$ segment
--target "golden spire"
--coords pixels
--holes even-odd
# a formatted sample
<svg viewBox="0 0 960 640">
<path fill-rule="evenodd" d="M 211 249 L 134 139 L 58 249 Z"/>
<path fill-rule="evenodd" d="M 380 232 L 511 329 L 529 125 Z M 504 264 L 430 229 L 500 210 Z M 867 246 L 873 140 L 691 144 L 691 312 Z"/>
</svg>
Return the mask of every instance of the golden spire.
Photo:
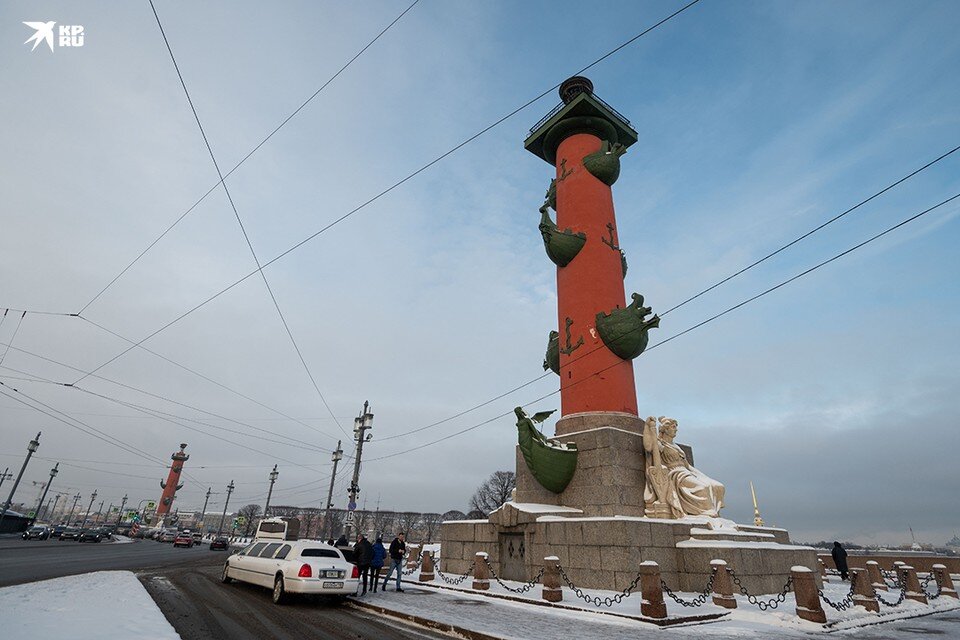
<svg viewBox="0 0 960 640">
<path fill-rule="evenodd" d="M 750 481 L 750 486 L 754 509 L 754 526 L 760 527 L 764 526 L 764 522 L 760 514 L 759 510 L 756 496 L 754 488 L 752 481 Z"/>
</svg>

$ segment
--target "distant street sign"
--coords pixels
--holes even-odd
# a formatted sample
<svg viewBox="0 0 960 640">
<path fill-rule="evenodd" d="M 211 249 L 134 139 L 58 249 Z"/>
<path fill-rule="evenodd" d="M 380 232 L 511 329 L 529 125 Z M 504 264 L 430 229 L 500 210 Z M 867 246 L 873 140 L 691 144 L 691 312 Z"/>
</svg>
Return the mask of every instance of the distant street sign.
<svg viewBox="0 0 960 640">
<path fill-rule="evenodd" d="M 348 504 L 348 508 L 351 512 L 352 511 L 356 510 L 358 504 L 354 501 L 350 501 Z"/>
<path fill-rule="evenodd" d="M 148 501 L 146 505 L 147 510 L 148 509 L 155 509 L 156 507 L 156 502 L 154 501 Z"/>
<path fill-rule="evenodd" d="M 28 517 L 31 518 L 35 518 L 36 516 L 36 512 L 31 510 L 28 514 Z"/>
<path fill-rule="evenodd" d="M 355 520 L 355 515 L 353 511 L 349 511 L 346 515 L 346 519 L 345 521 L 347 525 L 353 525 Z"/>
<path fill-rule="evenodd" d="M 132 521 L 135 523 L 139 523 L 141 520 L 139 514 L 134 514 L 132 518 Z"/>
<path fill-rule="evenodd" d="M 246 522 L 246 517 L 244 516 L 238 516 L 235 520 L 238 524 L 238 526 L 243 526 Z"/>
</svg>

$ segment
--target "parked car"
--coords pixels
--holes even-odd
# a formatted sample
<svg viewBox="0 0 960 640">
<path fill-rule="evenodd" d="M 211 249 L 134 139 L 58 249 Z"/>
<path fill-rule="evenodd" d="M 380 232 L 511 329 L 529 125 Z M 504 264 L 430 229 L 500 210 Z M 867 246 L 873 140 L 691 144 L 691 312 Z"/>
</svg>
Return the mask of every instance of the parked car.
<svg viewBox="0 0 960 640">
<path fill-rule="evenodd" d="M 98 529 L 83 529 L 77 539 L 78 542 L 94 542 L 99 543 L 103 538 L 102 532 Z"/>
<path fill-rule="evenodd" d="M 221 536 L 219 537 L 215 537 L 211 542 L 209 548 L 211 550 L 228 550 L 229 546 L 229 540 L 225 537 Z"/>
<path fill-rule="evenodd" d="M 192 535 L 194 542 L 194 543 L 198 545 L 202 543 L 203 539 L 203 535 L 201 531 L 193 531 Z"/>
<path fill-rule="evenodd" d="M 60 541 L 70 540 L 75 541 L 79 540 L 81 534 L 81 530 L 76 527 L 65 527 L 62 531 L 59 537 Z"/>
<path fill-rule="evenodd" d="M 50 535 L 51 538 L 59 538 L 62 532 L 67 528 L 66 525 L 57 525 L 52 528 Z"/>
<path fill-rule="evenodd" d="M 163 543 L 170 542 L 174 542 L 178 535 L 178 531 L 175 529 L 167 529 L 162 532 L 157 539 L 158 541 Z"/>
<path fill-rule="evenodd" d="M 113 538 L 113 531 L 114 531 L 113 527 L 107 526 L 97 527 L 96 530 L 99 531 L 103 539 L 109 540 Z"/>
<path fill-rule="evenodd" d="M 359 582 L 359 571 L 357 567 L 345 560 L 339 549 L 318 541 L 304 540 L 300 541 L 259 541 L 228 557 L 221 574 L 221 582 L 226 583 L 236 580 L 271 588 L 273 603 L 281 604 L 288 600 L 290 594 L 315 594 L 342 597 L 356 593 Z"/>
<path fill-rule="evenodd" d="M 33 539 L 46 540 L 50 537 L 51 531 L 49 527 L 41 525 L 33 526 L 26 530 L 22 535 L 23 539 L 26 540 Z"/>
<path fill-rule="evenodd" d="M 173 542 L 173 547 L 183 546 L 189 548 L 193 547 L 194 543 L 193 537 L 191 533 L 187 531 L 185 531 L 176 535 L 176 536 Z"/>
</svg>

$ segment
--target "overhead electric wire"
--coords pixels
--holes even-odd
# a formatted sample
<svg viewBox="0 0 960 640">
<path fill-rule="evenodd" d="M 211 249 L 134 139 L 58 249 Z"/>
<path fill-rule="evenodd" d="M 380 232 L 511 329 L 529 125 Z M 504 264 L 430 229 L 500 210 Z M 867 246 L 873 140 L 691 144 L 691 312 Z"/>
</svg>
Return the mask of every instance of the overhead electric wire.
<svg viewBox="0 0 960 640">
<path fill-rule="evenodd" d="M 12 335 L 9 341 L 11 345 L 14 341 L 19 331 L 24 318 L 26 314 L 26 311 L 23 311 L 19 319 Z M 1 365 L 6 356 L 9 350 L 9 344 L 1 355 L 0 353 L 0 363 Z"/>
<path fill-rule="evenodd" d="M 175 400 L 171 398 L 109 378 L 93 374 L 93 378 L 167 402 L 249 428 L 253 430 L 283 438 L 309 447 L 317 447 L 314 444 L 301 440 L 261 427 L 244 422 L 207 410 Z M 85 372 L 79 368 L 27 350 L 10 345 L 11 349 L 54 364 L 79 372 Z M 45 378 L 39 377 L 29 381 L 38 382 L 43 382 L 71 388 L 72 383 L 65 383 Z M 4 365 L 3 368 L 20 373 L 26 373 Z M 6 344 L 0 341 L 0 346 Z"/>
<path fill-rule="evenodd" d="M 11 386 L 0 381 L 0 393 L 45 415 L 61 422 L 84 433 L 146 460 L 167 467 L 166 462 L 159 459 L 115 437 L 105 433 L 66 413 L 56 409 Z M 7 391 L 12 391 L 49 410 L 45 410 L 31 405 L 25 401 Z M 81 425 L 86 428 L 80 427 L 50 412 L 51 411 L 58 413 Z"/>
<path fill-rule="evenodd" d="M 189 208 L 143 250 L 88 302 L 82 307 L 78 313 L 82 313 L 117 281 L 164 237 L 214 191 L 219 187 L 223 180 L 228 177 L 242 165 L 327 87 L 349 67 L 417 4 L 420 0 L 415 0 L 411 4 L 362 48 L 335 73 L 329 78 L 309 97 L 292 112 L 250 151 L 197 201 Z"/>
<path fill-rule="evenodd" d="M 561 83 L 557 83 L 504 116 L 479 131 L 383 190 L 356 207 L 292 246 L 233 283 L 194 306 L 146 336 L 99 366 L 95 371 L 117 360 L 137 346 L 142 344 L 219 297 L 284 257 L 404 184 L 512 117 L 559 88 Z M 578 75 L 583 73 L 701 1 L 693 0 L 679 9 L 624 42 L 579 70 L 573 75 Z"/>
<path fill-rule="evenodd" d="M 959 198 L 960 192 L 932 206 L 913 215 L 853 246 L 789 278 L 750 297 L 647 348 L 645 353 L 674 340 L 718 319 L 803 277 L 910 223 L 935 210 Z M 425 448 L 471 431 L 512 414 L 512 410 L 493 417 L 471 426 L 433 441 L 400 451 L 373 458 L 368 458 L 365 462 L 373 462 L 407 454 Z M 623 364 L 622 360 L 603 368 L 581 379 L 565 385 L 547 394 L 521 405 L 528 407 L 571 387 L 597 376 L 610 369 Z"/>
<path fill-rule="evenodd" d="M 146 347 L 102 325 L 81 315 L 80 318 L 95 327 L 126 342 L 139 348 L 144 351 L 219 387 L 298 424 L 332 439 L 336 437 L 301 420 L 291 416 L 254 398 L 216 380 L 200 372 Z"/>
<path fill-rule="evenodd" d="M 896 181 L 890 184 L 872 195 L 793 240 L 705 289 L 658 315 L 663 316 L 685 305 L 762 263 L 840 219 L 876 198 L 958 151 L 960 146 L 957 146 Z"/>
<path fill-rule="evenodd" d="M 343 428 L 320 389 L 312 372 L 306 361 L 301 349 L 291 330 L 272 288 L 264 272 L 251 240 L 227 185 L 224 176 L 203 126 L 170 43 L 156 9 L 153 0 L 148 0 L 165 45 L 209 155 L 219 178 L 219 183 L 222 187 L 265 286 L 275 309 L 306 373 L 323 404 L 339 429 L 346 437 L 347 433 Z M 73 383 L 79 383 L 90 374 L 86 374 Z"/>
<path fill-rule="evenodd" d="M 840 219 L 881 195 L 921 173 L 959 150 L 960 146 L 957 146 L 907 174 L 840 213 L 825 221 L 814 228 L 734 273 L 701 291 L 695 295 L 659 314 L 661 317 L 746 272 Z M 435 427 L 467 414 L 512 394 L 551 375 L 551 370 L 519 385 L 490 399 L 458 413 L 425 426 L 388 436 L 378 438 L 379 442 L 403 437 Z M 605 347 L 602 344 L 582 352 L 567 361 L 569 365 Z M 631 330 L 613 339 L 618 339 L 632 332 Z"/>
</svg>

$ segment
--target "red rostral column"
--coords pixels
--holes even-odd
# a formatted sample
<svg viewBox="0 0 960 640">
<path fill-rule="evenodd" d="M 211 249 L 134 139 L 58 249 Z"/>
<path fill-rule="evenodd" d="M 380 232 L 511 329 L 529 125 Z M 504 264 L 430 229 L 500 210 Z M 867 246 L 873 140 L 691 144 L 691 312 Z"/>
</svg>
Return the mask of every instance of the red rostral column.
<svg viewBox="0 0 960 640">
<path fill-rule="evenodd" d="M 160 485 L 163 490 L 156 512 L 158 519 L 160 519 L 171 510 L 172 505 L 175 499 L 176 492 L 184 486 L 179 482 L 184 462 L 189 459 L 189 455 L 185 453 L 186 443 L 181 443 L 179 451 L 171 454 L 172 464 L 166 481 L 161 481 Z"/>
<path fill-rule="evenodd" d="M 644 310 L 635 295 L 633 311 L 627 307 L 624 286 L 626 259 L 620 248 L 611 187 L 619 175 L 619 157 L 638 137 L 625 118 L 593 94 L 593 84 L 584 77 L 573 77 L 560 86 L 561 104 L 535 126 L 524 147 L 556 168 L 556 176 L 541 212 L 541 231 L 548 256 L 557 266 L 558 336 L 552 334 L 545 365 L 560 374 L 562 418 L 557 425 L 557 436 L 599 426 L 615 426 L 639 432 L 643 424 L 636 419 L 638 411 L 632 360 L 646 346 L 646 329 L 657 325 L 655 320 L 644 322 Z M 556 209 L 556 224 L 549 217 L 549 208 Z"/>
</svg>

